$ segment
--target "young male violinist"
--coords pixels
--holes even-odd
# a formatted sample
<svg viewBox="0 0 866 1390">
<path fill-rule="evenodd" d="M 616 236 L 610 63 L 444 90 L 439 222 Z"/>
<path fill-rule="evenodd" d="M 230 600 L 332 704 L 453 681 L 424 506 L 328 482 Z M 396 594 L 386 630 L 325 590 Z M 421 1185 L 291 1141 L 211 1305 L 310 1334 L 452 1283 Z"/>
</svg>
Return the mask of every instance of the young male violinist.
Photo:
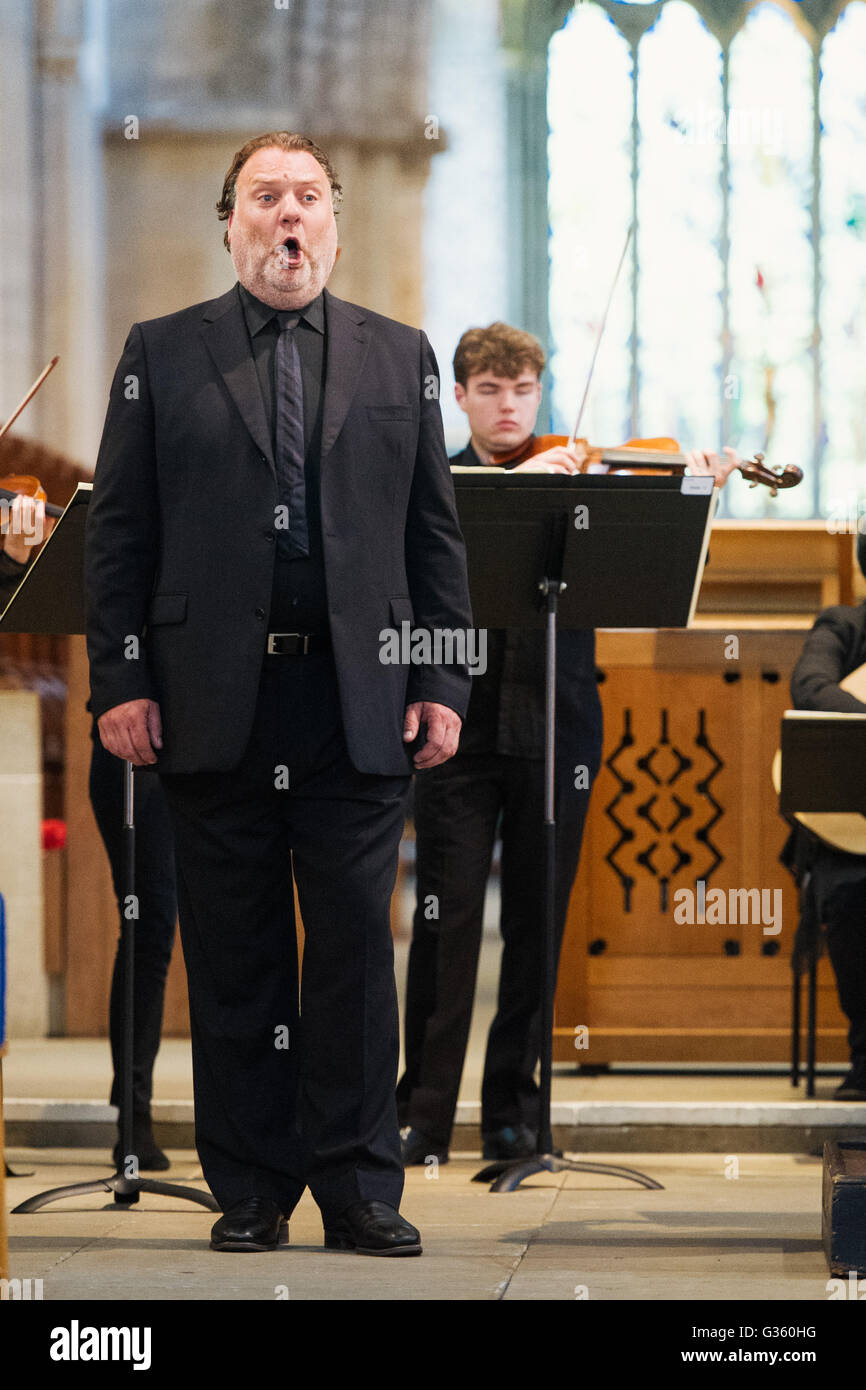
<svg viewBox="0 0 866 1390">
<path fill-rule="evenodd" d="M 487 671 L 475 676 L 458 752 L 449 762 L 415 776 L 417 898 L 409 960 L 405 1015 L 405 1070 L 397 1090 L 405 1164 L 421 1164 L 431 1155 L 447 1160 L 472 1012 L 486 886 L 497 831 L 502 840 L 500 928 L 503 940 L 497 1011 L 488 1036 L 481 1097 L 484 1158 L 512 1158 L 534 1153 L 539 1111 L 534 1073 L 539 1054 L 540 931 L 543 878 L 544 632 L 515 629 L 487 632 Z M 531 440 L 542 392 L 543 350 L 534 336 L 500 322 L 463 333 L 454 356 L 455 395 L 469 422 L 471 440 L 451 465 L 511 466 L 515 471 L 576 472 L 582 461 L 582 448 L 552 447 L 523 462 L 501 463 L 501 455 L 514 457 Z M 556 951 L 558 956 L 594 778 L 601 760 L 602 712 L 596 684 L 594 631 L 560 631 L 557 643 L 555 791 L 556 837 Z M 720 486 L 737 463 L 733 450 L 726 461 L 703 451 L 688 454 L 689 472 L 715 475 Z"/>
</svg>

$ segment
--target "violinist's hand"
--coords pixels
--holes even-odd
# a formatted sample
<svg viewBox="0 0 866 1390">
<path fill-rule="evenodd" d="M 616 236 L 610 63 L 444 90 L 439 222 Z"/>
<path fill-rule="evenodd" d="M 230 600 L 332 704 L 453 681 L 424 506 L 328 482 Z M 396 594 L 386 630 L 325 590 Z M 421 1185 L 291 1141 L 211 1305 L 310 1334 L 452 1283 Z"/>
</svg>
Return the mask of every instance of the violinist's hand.
<svg viewBox="0 0 866 1390">
<path fill-rule="evenodd" d="M 721 459 L 716 453 L 705 451 L 688 451 L 684 453 L 688 463 L 688 472 L 689 476 L 712 475 L 715 480 L 714 487 L 723 488 L 731 472 L 735 470 L 741 461 L 735 450 L 729 447 L 725 447 L 722 452 L 729 457 L 725 460 Z"/>
<path fill-rule="evenodd" d="M 583 443 L 577 442 L 570 449 L 565 446 L 557 446 L 538 454 L 510 471 L 514 472 L 555 473 L 575 473 L 580 471 L 580 466 L 587 455 Z"/>
<path fill-rule="evenodd" d="M 5 520 L 0 521 L 0 531 L 3 535 L 5 552 L 13 559 L 21 564 L 28 562 L 35 553 L 34 547 L 39 546 L 50 533 L 54 523 L 52 519 L 46 518 L 44 502 L 19 493 L 12 503 Z"/>
<path fill-rule="evenodd" d="M 160 708 L 155 701 L 141 698 L 123 703 L 105 712 L 97 721 L 102 745 L 111 753 L 138 766 L 153 764 L 156 760 L 156 750 L 163 748 Z"/>
</svg>

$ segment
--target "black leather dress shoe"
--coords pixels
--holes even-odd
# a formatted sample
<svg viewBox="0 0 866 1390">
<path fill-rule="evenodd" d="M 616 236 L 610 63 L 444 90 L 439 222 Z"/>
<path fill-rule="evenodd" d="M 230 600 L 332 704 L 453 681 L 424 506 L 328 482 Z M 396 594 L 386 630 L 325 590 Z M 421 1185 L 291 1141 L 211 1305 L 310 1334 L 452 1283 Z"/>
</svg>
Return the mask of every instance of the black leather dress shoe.
<svg viewBox="0 0 866 1390">
<path fill-rule="evenodd" d="M 365 1200 L 355 1203 L 345 1210 L 335 1222 L 325 1228 L 325 1247 L 329 1249 L 353 1250 L 360 1254 L 376 1256 L 411 1256 L 423 1253 L 419 1231 L 404 1219 L 395 1208 L 378 1200 Z"/>
<path fill-rule="evenodd" d="M 866 1068 L 852 1068 L 833 1094 L 833 1099 L 841 1101 L 866 1101 Z"/>
<path fill-rule="evenodd" d="M 449 1148 L 440 1146 L 419 1130 L 409 1127 L 401 1133 L 401 1155 L 404 1166 L 426 1165 L 429 1158 L 435 1157 L 440 1164 L 448 1162 L 449 1156 Z"/>
<path fill-rule="evenodd" d="M 490 1160 L 512 1160 L 532 1156 L 536 1151 L 536 1137 L 528 1127 L 522 1124 L 516 1127 L 506 1127 L 482 1134 L 482 1157 Z"/>
<path fill-rule="evenodd" d="M 281 1243 L 288 1244 L 288 1225 L 279 1206 L 269 1198 L 253 1196 L 241 1200 L 231 1206 L 213 1226 L 211 1236 L 211 1248 L 220 1251 L 245 1252 L 260 1252 L 273 1250 Z"/>
</svg>

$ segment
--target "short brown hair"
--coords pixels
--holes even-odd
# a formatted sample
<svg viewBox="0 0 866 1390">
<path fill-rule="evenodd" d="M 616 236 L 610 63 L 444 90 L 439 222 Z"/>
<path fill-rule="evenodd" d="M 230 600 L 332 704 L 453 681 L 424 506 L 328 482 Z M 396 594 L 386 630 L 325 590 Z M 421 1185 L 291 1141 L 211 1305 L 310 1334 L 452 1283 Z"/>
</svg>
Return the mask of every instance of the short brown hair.
<svg viewBox="0 0 866 1390">
<path fill-rule="evenodd" d="M 456 381 L 464 388 L 470 376 L 488 371 L 505 378 L 517 378 L 523 371 L 530 370 L 540 377 L 545 365 L 545 357 L 540 343 L 532 334 L 515 328 L 498 320 L 485 328 L 471 328 L 462 335 L 454 355 L 453 368 Z"/>
<path fill-rule="evenodd" d="M 323 169 L 329 181 L 333 208 L 336 215 L 342 198 L 342 188 L 327 155 L 307 136 L 285 131 L 268 133 L 252 138 L 235 154 L 231 165 L 225 177 L 222 194 L 216 205 L 219 220 L 227 220 L 235 206 L 237 179 L 245 163 L 257 150 L 265 148 L 278 148 L 288 152 L 301 151 L 310 153 Z M 230 249 L 228 229 L 223 236 L 226 249 Z"/>
</svg>

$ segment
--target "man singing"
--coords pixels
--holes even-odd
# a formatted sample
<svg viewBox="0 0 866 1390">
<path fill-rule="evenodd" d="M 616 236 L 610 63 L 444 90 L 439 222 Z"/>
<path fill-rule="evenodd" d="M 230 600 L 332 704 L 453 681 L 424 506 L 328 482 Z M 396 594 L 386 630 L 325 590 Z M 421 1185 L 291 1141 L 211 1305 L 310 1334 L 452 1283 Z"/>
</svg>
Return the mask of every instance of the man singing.
<svg viewBox="0 0 866 1390">
<path fill-rule="evenodd" d="M 339 185 L 326 155 L 306 137 L 277 131 L 251 140 L 235 155 L 217 206 L 239 282 L 219 299 L 132 328 L 114 379 L 90 508 L 87 553 L 88 633 L 93 704 L 103 742 L 116 756 L 159 767 L 175 830 L 180 925 L 189 979 L 197 1144 L 205 1176 L 224 1213 L 211 1232 L 215 1250 L 270 1250 L 307 1184 L 322 1212 L 326 1246 L 374 1255 L 418 1255 L 420 1234 L 398 1214 L 403 1179 L 394 1095 L 399 1040 L 388 909 L 411 769 L 436 767 L 454 753 L 468 696 L 469 672 L 459 665 L 400 666 L 380 661 L 380 632 L 409 621 L 422 630 L 471 626 L 465 566 L 439 412 L 437 366 L 425 334 L 334 298 L 325 288 L 336 258 Z M 298 888 L 305 938 L 300 1009 L 291 873 Z"/>
</svg>

